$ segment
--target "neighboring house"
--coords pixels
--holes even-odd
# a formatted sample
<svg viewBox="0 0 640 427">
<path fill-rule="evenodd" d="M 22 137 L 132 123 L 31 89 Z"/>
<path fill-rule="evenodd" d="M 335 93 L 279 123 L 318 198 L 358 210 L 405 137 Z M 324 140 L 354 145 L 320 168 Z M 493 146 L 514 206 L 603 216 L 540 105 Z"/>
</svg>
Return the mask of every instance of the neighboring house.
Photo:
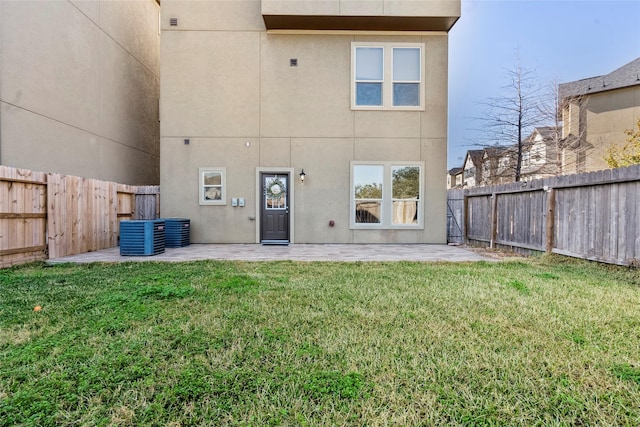
<svg viewBox="0 0 640 427">
<path fill-rule="evenodd" d="M 483 171 L 482 166 L 482 158 L 485 150 L 468 150 L 466 154 L 464 163 L 463 164 L 463 186 L 467 188 L 482 186 L 482 175 Z"/>
<path fill-rule="evenodd" d="M 488 147 L 482 150 L 481 163 L 481 185 L 485 186 L 490 185 L 494 185 L 507 183 L 515 181 L 515 167 L 517 155 L 516 147 L 507 147 L 496 146 L 492 147 Z"/>
<path fill-rule="evenodd" d="M 463 167 L 457 167 L 449 170 L 447 174 L 447 189 L 457 188 L 461 188 L 463 184 Z"/>
<path fill-rule="evenodd" d="M 158 24 L 159 4 L 154 0 L 126 0 L 60 1 L 43 0 L 39 1 L 0 1 L 0 164 L 20 168 L 114 181 L 127 184 L 157 184 L 159 180 L 159 126 L 158 119 L 160 38 Z"/>
<path fill-rule="evenodd" d="M 517 162 L 518 148 L 515 144 L 511 146 L 493 146 L 478 150 L 468 150 L 463 168 L 464 187 L 495 185 L 514 182 Z M 556 131 L 554 127 L 537 127 L 532 131 L 531 135 L 524 140 L 522 146 L 521 180 L 532 180 L 557 175 L 558 171 L 557 164 L 557 143 L 560 139 L 560 131 Z"/>
<path fill-rule="evenodd" d="M 521 173 L 521 180 L 527 181 L 559 175 L 559 159 L 557 146 L 561 139 L 561 129 L 556 129 L 556 127 L 537 127 L 524 142 L 523 147 Z"/>
<path fill-rule="evenodd" d="M 563 123 L 562 157 L 562 173 L 566 174 L 599 170 L 609 168 L 605 160 L 608 149 L 612 146 L 622 147 L 626 142 L 627 136 L 623 133 L 627 129 L 634 129 L 640 113 L 640 57 L 633 61 L 606 75 L 560 84 L 559 89 Z"/>
<path fill-rule="evenodd" d="M 164 216 L 191 218 L 191 241 L 201 243 L 446 243 L 446 191 L 448 32 L 460 16 L 461 0 L 412 0 L 330 1 L 310 0 L 162 1 L 161 116 L 161 210 Z"/>
</svg>

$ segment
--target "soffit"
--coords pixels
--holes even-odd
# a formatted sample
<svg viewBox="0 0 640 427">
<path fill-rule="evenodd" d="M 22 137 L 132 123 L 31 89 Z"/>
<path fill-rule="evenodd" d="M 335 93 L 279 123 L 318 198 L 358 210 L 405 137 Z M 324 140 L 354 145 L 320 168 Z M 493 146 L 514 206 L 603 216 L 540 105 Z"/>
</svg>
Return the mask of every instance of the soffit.
<svg viewBox="0 0 640 427">
<path fill-rule="evenodd" d="M 267 30 L 336 30 L 359 31 L 449 31 L 460 17 L 428 17 L 406 16 L 335 16 L 313 15 L 266 15 L 262 14 Z"/>
</svg>

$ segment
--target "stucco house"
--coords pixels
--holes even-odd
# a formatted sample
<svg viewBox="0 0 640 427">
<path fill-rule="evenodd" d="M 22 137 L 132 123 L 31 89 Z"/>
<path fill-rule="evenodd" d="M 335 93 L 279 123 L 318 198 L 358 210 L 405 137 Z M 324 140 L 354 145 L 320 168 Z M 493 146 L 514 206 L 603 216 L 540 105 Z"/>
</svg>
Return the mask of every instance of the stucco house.
<svg viewBox="0 0 640 427">
<path fill-rule="evenodd" d="M 448 32 L 460 16 L 461 0 L 300 0 L 296 1 L 272 0 L 198 1 L 162 0 L 161 78 L 161 210 L 164 215 L 191 219 L 191 241 L 202 243 L 446 243 L 446 185 Z"/>
<path fill-rule="evenodd" d="M 625 129 L 634 129 L 640 113 L 640 57 L 608 74 L 560 84 L 559 89 L 563 123 L 562 158 L 562 174 L 594 171 L 609 168 L 605 160 L 608 149 L 612 146 L 622 147 L 626 141 Z"/>
<path fill-rule="evenodd" d="M 158 118 L 159 80 L 159 3 L 155 0 L 29 1 L 1 0 L 0 5 L 0 165 L 113 181 L 126 184 L 159 184 L 159 127 Z"/>
</svg>

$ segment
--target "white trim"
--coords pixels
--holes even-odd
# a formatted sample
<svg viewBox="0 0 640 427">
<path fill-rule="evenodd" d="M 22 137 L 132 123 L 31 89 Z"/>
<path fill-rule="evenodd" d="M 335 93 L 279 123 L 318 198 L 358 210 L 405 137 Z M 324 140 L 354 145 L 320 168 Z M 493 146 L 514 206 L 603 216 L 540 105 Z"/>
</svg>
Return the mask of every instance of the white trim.
<svg viewBox="0 0 640 427">
<path fill-rule="evenodd" d="M 350 229 L 364 230 L 369 229 L 379 230 L 384 229 L 407 230 L 424 229 L 424 218 L 425 206 L 424 189 L 425 163 L 421 161 L 350 161 L 350 210 L 349 217 Z M 381 207 L 380 224 L 355 223 L 355 197 L 354 174 L 354 167 L 359 165 L 381 165 L 384 167 L 383 188 Z M 417 224 L 393 224 L 393 208 L 392 185 L 393 180 L 392 175 L 392 168 L 399 166 L 415 166 L 419 167 L 419 189 L 417 215 Z"/>
<path fill-rule="evenodd" d="M 256 227 L 255 232 L 255 243 L 261 243 L 260 238 L 261 216 L 262 185 L 260 177 L 260 173 L 268 173 L 288 175 L 289 207 L 289 243 L 292 244 L 295 242 L 294 235 L 295 214 L 294 191 L 295 186 L 294 177 L 294 168 L 284 167 L 257 167 L 255 176 L 256 190 L 256 204 L 255 223 Z"/>
<path fill-rule="evenodd" d="M 221 206 L 227 204 L 226 198 L 227 194 L 226 187 L 226 167 L 200 167 L 198 170 L 198 195 L 199 205 L 204 206 Z M 205 200 L 204 195 L 204 172 L 221 172 L 221 200 Z"/>
<path fill-rule="evenodd" d="M 358 110 L 391 111 L 425 111 L 425 91 L 426 83 L 425 60 L 425 43 L 399 43 L 363 42 L 353 41 L 351 45 L 351 110 Z M 358 47 L 378 47 L 383 49 L 383 81 L 382 106 L 376 106 L 356 105 L 356 81 L 355 77 L 356 60 L 356 56 L 355 52 Z M 393 85 L 394 81 L 393 70 L 393 48 L 420 48 L 420 82 L 414 82 L 419 84 L 420 88 L 419 93 L 419 106 L 393 106 Z"/>
</svg>

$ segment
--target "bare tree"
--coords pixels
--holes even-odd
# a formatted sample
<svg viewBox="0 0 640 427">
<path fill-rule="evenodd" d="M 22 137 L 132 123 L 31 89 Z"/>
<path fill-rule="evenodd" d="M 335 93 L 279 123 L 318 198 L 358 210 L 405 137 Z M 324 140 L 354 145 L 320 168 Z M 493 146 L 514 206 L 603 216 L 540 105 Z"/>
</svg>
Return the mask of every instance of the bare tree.
<svg viewBox="0 0 640 427">
<path fill-rule="evenodd" d="M 524 136 L 530 134 L 534 127 L 540 123 L 541 115 L 539 106 L 541 91 L 541 86 L 533 71 L 523 68 L 518 60 L 513 68 L 506 70 L 506 78 L 509 83 L 503 88 L 504 92 L 500 95 L 479 103 L 487 108 L 483 117 L 478 118 L 483 124 L 484 140 L 480 144 L 485 147 L 497 148 L 496 152 L 500 152 L 502 156 L 509 156 L 509 163 L 497 161 L 502 164 L 502 168 L 508 168 L 513 175 L 515 181 L 521 181 L 523 152 L 527 146 Z M 503 169 L 494 173 L 504 173 Z"/>
<path fill-rule="evenodd" d="M 561 175 L 565 173 L 567 168 L 579 169 L 577 162 L 586 149 L 586 142 L 584 138 L 586 134 L 585 119 L 580 117 L 572 117 L 575 108 L 570 108 L 571 105 L 578 106 L 580 110 L 578 114 L 584 114 L 584 107 L 588 100 L 588 95 L 579 94 L 561 93 L 559 82 L 555 79 L 544 88 L 539 104 L 540 119 L 547 123 L 553 123 L 550 143 L 554 159 L 548 158 L 547 160 L 555 169 L 556 174 Z M 572 160 L 562 154 L 567 150 L 572 151 L 575 155 Z M 570 123 L 564 123 L 566 119 Z"/>
<path fill-rule="evenodd" d="M 557 79 L 553 79 L 543 90 L 542 101 L 538 104 L 540 112 L 540 118 L 549 123 L 553 123 L 552 128 L 553 128 L 551 145 L 553 146 L 554 159 L 552 161 L 558 175 L 562 175 L 563 162 L 562 161 L 563 140 L 562 129 L 563 123 L 561 97 L 560 98 L 559 85 Z"/>
</svg>

